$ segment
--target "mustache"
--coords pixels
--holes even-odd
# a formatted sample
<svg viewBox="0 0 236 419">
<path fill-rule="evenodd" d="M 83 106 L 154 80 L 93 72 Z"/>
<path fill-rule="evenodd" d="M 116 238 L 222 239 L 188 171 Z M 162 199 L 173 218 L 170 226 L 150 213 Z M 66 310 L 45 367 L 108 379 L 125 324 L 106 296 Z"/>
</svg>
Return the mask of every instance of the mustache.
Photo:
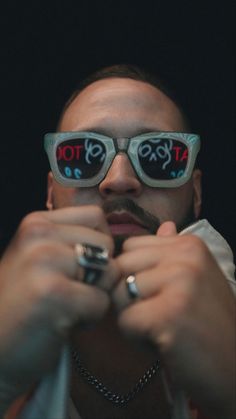
<svg viewBox="0 0 236 419">
<path fill-rule="evenodd" d="M 160 227 L 160 222 L 159 218 L 150 213 L 135 203 L 132 199 L 126 198 L 116 198 L 111 200 L 103 202 L 102 208 L 105 214 L 107 215 L 114 212 L 120 212 L 122 211 L 127 212 L 134 216 L 151 234 L 156 234 L 157 229 Z"/>
</svg>

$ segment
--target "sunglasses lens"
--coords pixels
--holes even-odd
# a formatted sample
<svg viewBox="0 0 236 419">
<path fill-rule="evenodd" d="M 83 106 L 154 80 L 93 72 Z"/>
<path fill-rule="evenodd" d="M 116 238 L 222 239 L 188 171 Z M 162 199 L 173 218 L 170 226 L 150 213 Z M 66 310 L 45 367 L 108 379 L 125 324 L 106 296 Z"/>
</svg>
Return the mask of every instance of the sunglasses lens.
<svg viewBox="0 0 236 419">
<path fill-rule="evenodd" d="M 138 154 L 139 162 L 143 170 L 146 175 L 153 179 L 160 180 L 169 180 L 177 178 L 182 177 L 185 173 L 188 161 L 188 147 L 181 141 L 169 138 L 154 138 L 143 141 L 138 148 Z"/>
<path fill-rule="evenodd" d="M 56 151 L 56 155 L 58 167 L 61 175 L 66 178 L 83 180 L 89 179 L 97 175 L 101 169 L 103 165 L 105 159 L 106 153 L 106 149 L 103 143 L 97 139 L 89 138 L 72 138 L 74 139 L 66 140 L 59 144 Z"/>
</svg>

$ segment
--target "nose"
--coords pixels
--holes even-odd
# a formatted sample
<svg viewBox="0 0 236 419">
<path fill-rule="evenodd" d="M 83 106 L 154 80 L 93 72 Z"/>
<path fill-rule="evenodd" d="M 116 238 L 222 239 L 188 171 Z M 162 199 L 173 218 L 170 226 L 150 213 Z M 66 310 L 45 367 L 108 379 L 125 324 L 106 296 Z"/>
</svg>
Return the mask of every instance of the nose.
<svg viewBox="0 0 236 419">
<path fill-rule="evenodd" d="M 106 197 L 113 194 L 116 195 L 126 195 L 139 196 L 142 190 L 142 185 L 137 177 L 135 172 L 126 154 L 124 153 L 117 154 L 110 167 L 105 177 L 99 186 L 99 191 L 102 196 Z"/>
</svg>

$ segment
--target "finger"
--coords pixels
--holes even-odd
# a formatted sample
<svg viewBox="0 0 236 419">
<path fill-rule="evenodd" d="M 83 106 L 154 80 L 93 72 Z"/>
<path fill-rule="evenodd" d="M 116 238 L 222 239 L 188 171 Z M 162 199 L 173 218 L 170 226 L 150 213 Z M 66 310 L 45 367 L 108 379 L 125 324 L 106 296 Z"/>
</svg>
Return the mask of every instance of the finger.
<svg viewBox="0 0 236 419">
<path fill-rule="evenodd" d="M 27 279 L 26 283 L 27 287 L 26 293 L 28 293 L 33 303 L 32 316 L 37 315 L 43 316 L 47 321 L 47 326 L 56 329 L 63 337 L 76 324 L 87 324 L 94 323 L 103 317 L 110 304 L 110 300 L 108 294 L 102 290 L 96 287 L 89 286 L 81 282 L 77 281 L 68 280 L 68 277 L 59 272 L 52 272 L 48 275 L 46 271 L 43 276 L 36 275 L 34 279 L 39 279 L 32 282 L 32 277 Z"/>
<path fill-rule="evenodd" d="M 101 231 L 110 235 L 110 231 L 103 211 L 100 207 L 93 205 L 85 205 L 87 206 L 74 207 L 70 207 L 57 209 L 50 211 L 40 211 L 30 214 L 27 218 L 29 222 L 34 222 L 38 220 L 47 221 L 60 224 L 64 224 L 81 225 L 89 227 L 96 230 Z"/>
<path fill-rule="evenodd" d="M 56 273 L 62 274 L 68 278 L 78 281 L 83 281 L 84 273 L 84 269 L 79 264 L 78 257 L 74 248 L 62 242 L 48 239 L 30 243 L 26 247 L 25 245 L 23 258 L 15 259 L 15 264 L 23 262 L 26 266 L 28 270 L 32 271 L 32 277 L 34 270 L 38 272 L 40 269 L 42 273 L 42 278 Z M 115 270 L 114 275 L 115 277 L 116 272 Z"/>
<path fill-rule="evenodd" d="M 168 324 L 168 320 L 170 315 L 168 307 L 170 307 L 170 296 L 168 295 L 161 296 L 157 295 L 149 299 L 141 300 L 135 304 L 129 305 L 118 314 L 118 324 L 120 328 L 126 335 L 130 337 L 150 339 L 156 344 L 158 344 L 159 349 L 162 350 L 162 345 L 165 343 L 164 338 L 168 339 L 168 330 L 166 327 L 166 335 L 161 338 L 161 332 L 163 328 L 163 324 Z M 160 342 L 162 338 L 163 342 Z M 171 295 L 172 299 L 173 295 Z"/>
<path fill-rule="evenodd" d="M 139 294 L 139 298 L 133 300 L 130 296 L 126 281 L 126 277 L 118 283 L 117 287 L 113 290 L 112 295 L 112 300 L 115 306 L 118 311 L 122 310 L 131 304 L 136 303 L 143 300 L 148 299 L 161 292 L 164 286 L 166 287 L 173 279 L 176 274 L 176 269 L 171 267 L 170 269 L 166 264 L 162 264 L 161 267 L 156 268 L 148 269 L 135 275 L 135 284 Z"/>
<path fill-rule="evenodd" d="M 193 293 L 193 283 L 185 278 L 182 269 L 178 269 L 178 274 L 179 282 L 174 276 L 175 269 L 173 269 L 172 275 L 169 279 L 168 286 L 160 287 L 160 291 L 154 294 L 149 298 L 142 298 L 135 304 L 131 304 L 121 311 L 118 318 L 119 325 L 124 332 L 132 335 L 149 337 L 158 345 L 160 349 L 169 349 L 173 342 L 173 338 L 176 339 L 178 330 L 180 331 L 184 327 L 191 325 L 191 319 L 196 299 L 195 291 Z M 187 276 L 191 278 L 190 270 Z"/>
<path fill-rule="evenodd" d="M 80 282 L 70 281 L 66 280 L 61 282 L 59 290 L 56 294 L 56 298 L 62 308 L 61 313 L 65 312 L 65 316 L 58 316 L 58 320 L 55 319 L 59 328 L 65 330 L 69 329 L 74 325 L 79 323 L 82 324 L 86 324 L 95 323 L 101 319 L 110 306 L 110 300 L 108 294 L 99 288 L 87 285 Z"/>
<path fill-rule="evenodd" d="M 90 243 L 94 245 L 101 245 L 107 248 L 110 255 L 113 254 L 114 244 L 110 233 L 103 232 L 96 230 L 90 225 L 88 226 L 84 225 L 66 224 L 66 219 L 64 224 L 60 223 L 52 222 L 47 219 L 47 215 L 43 214 L 41 213 L 33 213 L 26 217 L 21 224 L 16 236 L 15 245 L 22 248 L 22 245 L 26 245 L 33 242 L 47 239 L 50 240 L 60 241 L 70 245 L 74 245 L 81 242 Z"/>
<path fill-rule="evenodd" d="M 108 293 L 110 293 L 120 278 L 120 271 L 118 266 L 115 260 L 110 258 L 106 267 L 104 271 L 101 272 L 101 275 L 95 283 L 91 285 L 89 284 L 85 286 L 92 287 L 96 287 L 101 289 L 107 292 Z M 78 278 L 82 283 L 85 274 L 85 270 L 81 267 L 78 264 Z"/>
<path fill-rule="evenodd" d="M 138 248 L 122 254 L 115 259 L 119 267 L 122 276 L 126 276 L 130 274 L 130 273 L 134 273 L 139 272 L 147 268 L 154 266 L 159 262 L 161 255 L 160 253 L 163 253 L 163 251 L 158 252 L 158 248 L 153 246 L 149 249 L 143 248 Z"/>
<path fill-rule="evenodd" d="M 170 259 L 172 264 L 176 262 L 185 261 L 186 257 L 186 254 L 175 251 L 176 248 L 184 247 L 177 238 L 180 236 L 162 238 L 154 237 L 153 236 L 153 240 L 150 240 L 150 246 L 136 246 L 135 242 L 131 245 L 131 249 L 119 255 L 116 259 L 118 265 L 122 276 L 126 276 L 132 273 L 137 273 L 144 270 L 157 266 L 161 263 L 165 263 L 170 264 Z"/>
<path fill-rule="evenodd" d="M 49 272 L 57 272 L 66 276 L 70 279 L 82 282 L 85 274 L 84 268 L 80 266 L 75 249 L 60 242 L 46 241 L 39 244 L 35 243 L 28 247 L 28 258 L 31 262 L 32 268 L 36 267 L 41 268 L 45 273 L 45 269 Z M 113 259 L 109 257 L 107 266 L 99 279 L 94 286 L 104 290 L 110 292 L 120 277 L 120 271 L 117 262 Z M 90 287 L 92 285 L 85 285 Z"/>
<path fill-rule="evenodd" d="M 96 313 L 96 296 L 106 294 L 101 289 L 84 284 L 77 279 L 78 269 L 78 264 L 76 260 L 74 250 L 68 246 L 60 243 L 50 242 L 46 242 L 39 245 L 34 243 L 26 249 L 24 249 L 24 254 L 21 258 L 16 257 L 14 263 L 14 271 L 21 271 L 25 273 L 19 277 L 16 284 L 9 282 L 9 286 L 13 286 L 17 289 L 22 289 L 16 298 L 21 298 L 22 292 L 34 301 L 44 301 L 45 305 L 53 311 L 57 316 L 57 310 L 52 309 L 57 302 L 60 306 L 63 302 L 68 305 L 68 310 L 73 305 L 73 300 L 75 313 L 80 313 L 79 309 L 86 315 L 84 306 L 90 294 L 92 298 L 91 307 L 95 304 L 94 308 Z M 76 305 L 80 304 L 76 312 Z"/>
<path fill-rule="evenodd" d="M 51 240 L 48 239 L 30 243 L 24 247 L 24 253 L 20 258 L 16 258 L 15 262 L 16 266 L 20 264 L 26 267 L 28 271 L 32 269 L 32 273 L 41 269 L 42 271 L 42 278 L 45 276 L 46 272 L 49 273 L 56 272 L 64 275 L 72 279 L 76 279 L 77 275 L 78 264 L 76 260 L 75 253 L 74 249 L 66 244 L 59 241 Z"/>
<path fill-rule="evenodd" d="M 80 226 L 63 225 L 54 225 L 48 232 L 49 235 L 56 240 L 58 240 L 70 245 L 73 246 L 78 243 L 87 243 L 96 246 L 100 246 L 105 247 L 108 251 L 109 255 L 112 255 L 114 250 L 114 244 L 113 240 L 111 236 L 105 233 L 91 229 L 90 227 Z"/>
<path fill-rule="evenodd" d="M 177 235 L 177 232 L 175 223 L 171 221 L 167 221 L 167 222 L 162 223 L 158 230 L 157 231 L 157 236 L 160 237 L 173 236 Z"/>
<path fill-rule="evenodd" d="M 186 303 L 186 290 L 184 285 L 179 288 L 175 282 L 171 282 L 174 286 L 165 287 L 165 292 L 162 291 L 155 293 L 149 298 L 141 298 L 134 304 L 128 304 L 124 309 L 119 311 L 118 319 L 118 323 L 121 329 L 130 336 L 150 338 L 154 343 L 158 345 L 161 350 L 165 347 L 166 349 L 173 341 L 173 337 L 177 335 L 175 329 L 186 323 L 186 315 L 189 320 L 191 309 L 188 303 Z M 186 310 L 190 309 L 188 316 Z"/>
<path fill-rule="evenodd" d="M 175 243 L 176 239 L 176 236 L 172 235 L 173 236 L 167 236 L 151 235 L 145 235 L 143 236 L 131 237 L 124 241 L 123 248 L 122 248 L 124 252 L 140 248 L 146 248 L 146 247 L 159 245 Z"/>
</svg>

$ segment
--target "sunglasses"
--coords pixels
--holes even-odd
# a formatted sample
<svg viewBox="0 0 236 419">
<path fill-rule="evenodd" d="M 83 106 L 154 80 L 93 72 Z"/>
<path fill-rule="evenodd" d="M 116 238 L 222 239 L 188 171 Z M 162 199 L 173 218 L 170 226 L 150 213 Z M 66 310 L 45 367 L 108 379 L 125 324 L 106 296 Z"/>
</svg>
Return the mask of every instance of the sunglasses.
<svg viewBox="0 0 236 419">
<path fill-rule="evenodd" d="M 107 136 L 92 132 L 60 132 L 56 133 L 49 133 L 44 136 L 44 147 L 49 159 L 50 166 L 55 179 L 64 186 L 73 187 L 91 187 L 99 184 L 105 177 L 115 157 L 119 153 L 126 153 L 137 176 L 144 184 L 153 187 L 159 187 L 166 188 L 179 187 L 188 181 L 192 173 L 197 155 L 200 149 L 200 137 L 196 134 L 173 132 L 152 132 L 143 134 L 130 138 L 111 138 Z"/>
</svg>

